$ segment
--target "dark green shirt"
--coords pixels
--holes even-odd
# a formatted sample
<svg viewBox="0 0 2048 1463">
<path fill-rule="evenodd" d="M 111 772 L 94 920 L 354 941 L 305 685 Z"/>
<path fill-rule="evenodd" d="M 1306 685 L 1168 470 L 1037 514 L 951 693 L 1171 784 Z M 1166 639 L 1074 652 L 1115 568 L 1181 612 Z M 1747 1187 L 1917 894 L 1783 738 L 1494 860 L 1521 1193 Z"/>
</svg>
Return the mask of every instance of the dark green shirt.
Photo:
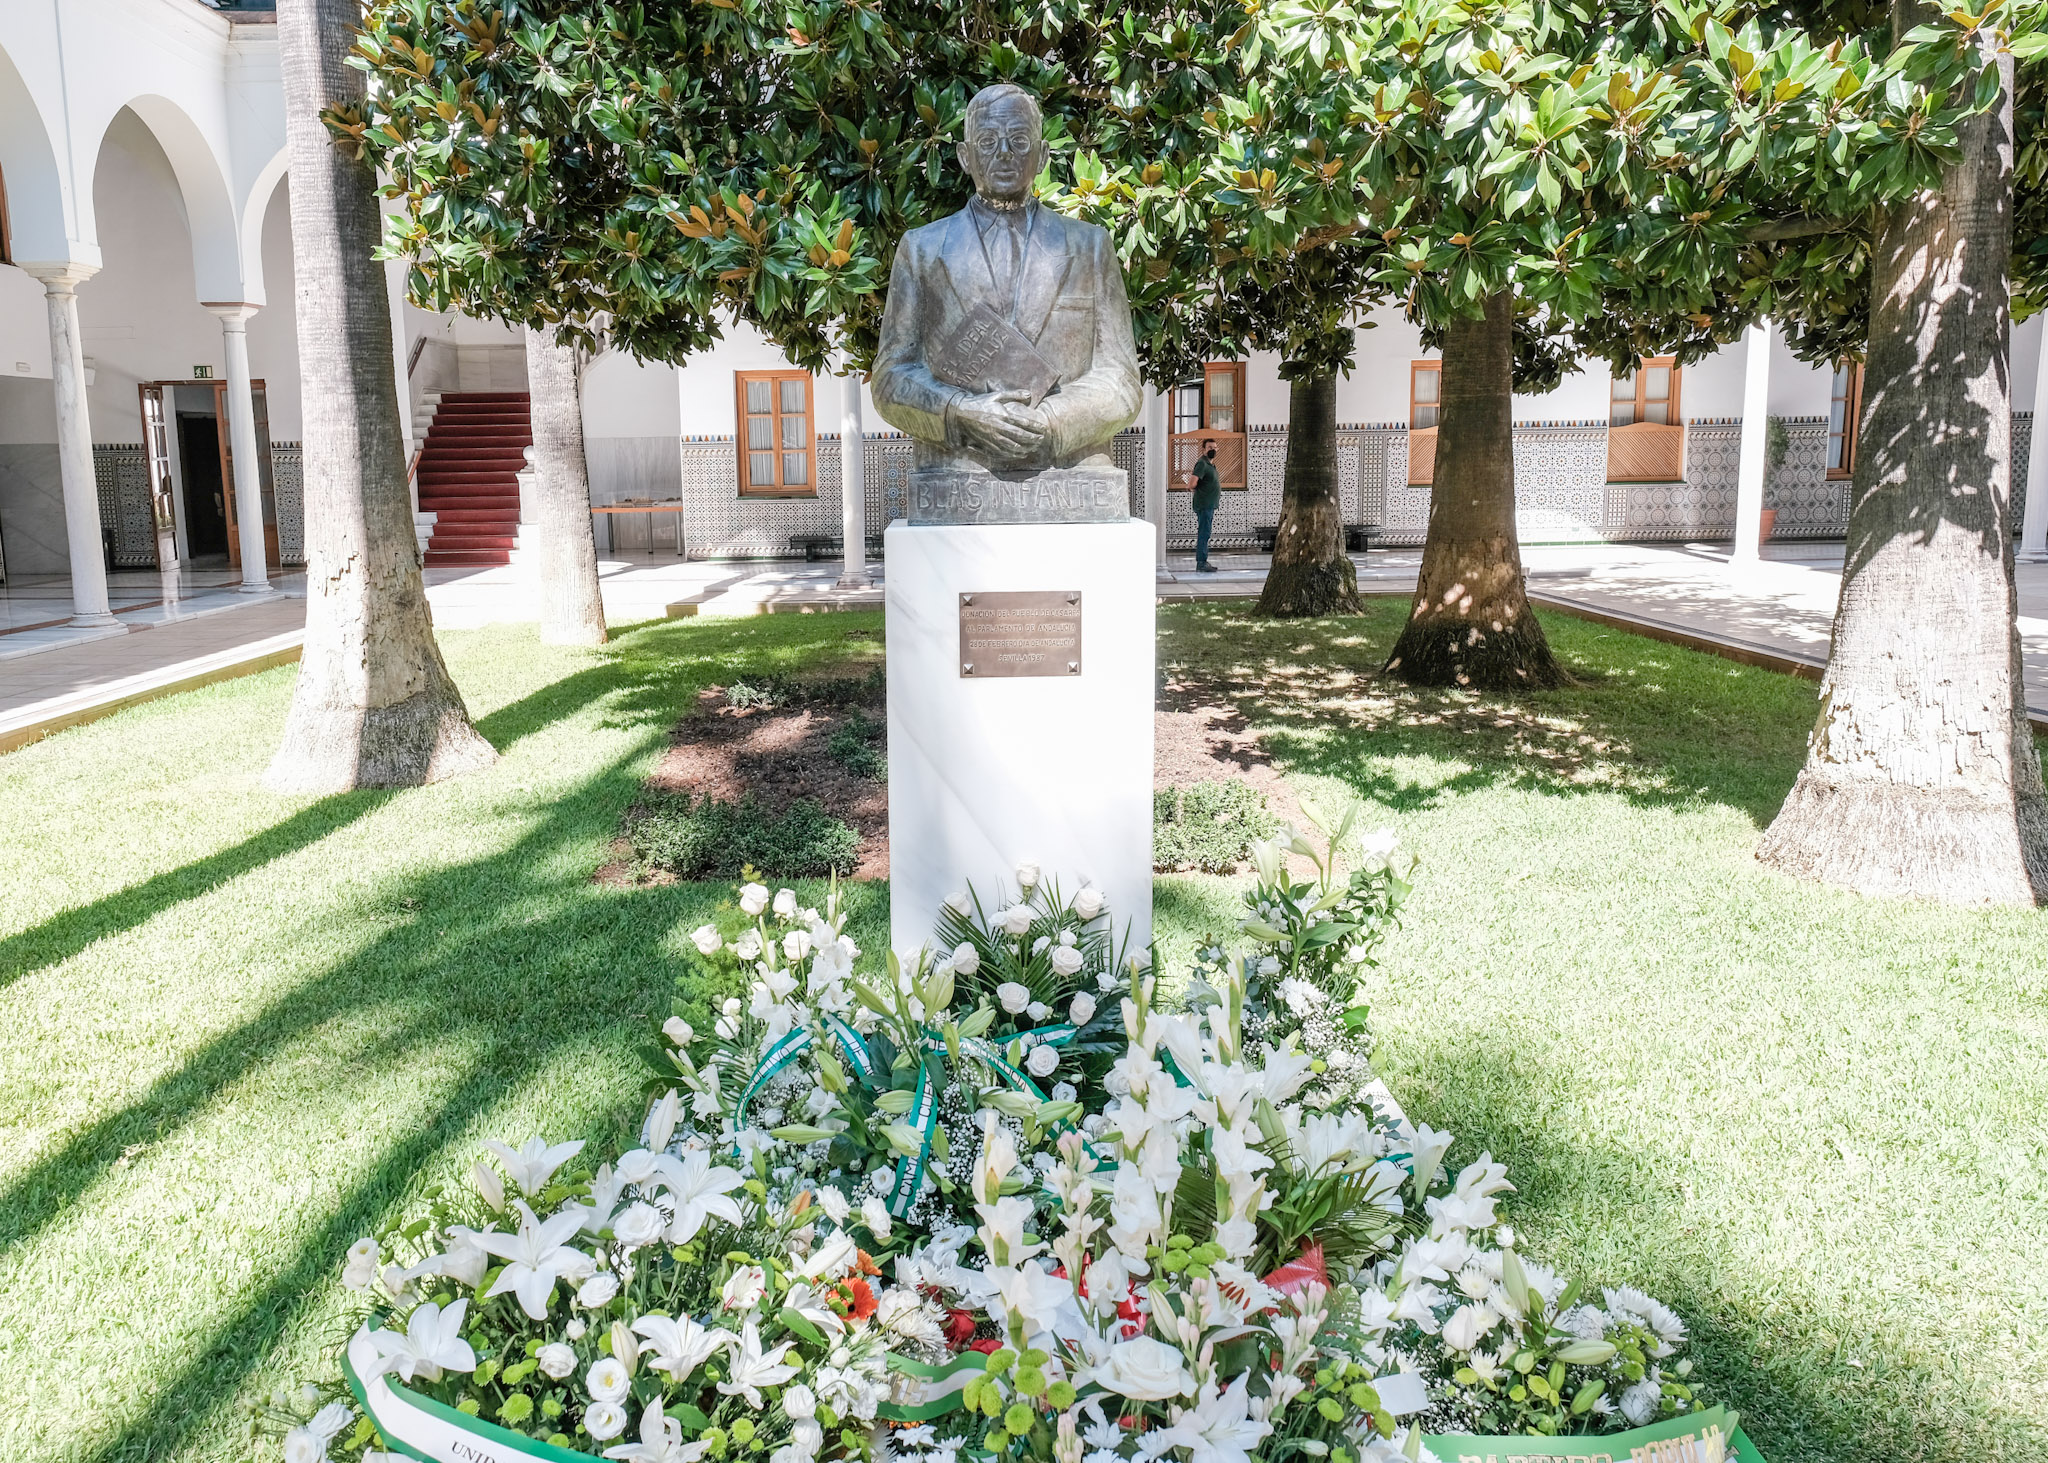
<svg viewBox="0 0 2048 1463">
<path fill-rule="evenodd" d="M 1220 504 L 1221 490 L 1220 479 L 1214 464 L 1207 456 L 1198 458 L 1192 470 L 1196 481 L 1193 490 L 1192 509 L 1197 512 L 1214 511 Z"/>
</svg>

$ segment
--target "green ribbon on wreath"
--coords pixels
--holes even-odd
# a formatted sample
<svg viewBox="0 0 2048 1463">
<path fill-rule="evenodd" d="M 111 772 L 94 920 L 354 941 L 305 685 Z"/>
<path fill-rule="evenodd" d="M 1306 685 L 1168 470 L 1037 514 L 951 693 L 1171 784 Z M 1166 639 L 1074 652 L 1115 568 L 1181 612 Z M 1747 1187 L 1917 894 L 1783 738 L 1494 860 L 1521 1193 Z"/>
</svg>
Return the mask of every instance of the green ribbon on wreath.
<svg viewBox="0 0 2048 1463">
<path fill-rule="evenodd" d="M 733 1119 L 734 1133 L 744 1130 L 746 1109 L 750 1103 L 769 1082 L 812 1046 L 815 1037 L 808 1027 L 800 1027 L 787 1034 L 767 1049 L 735 1105 Z M 822 1023 L 865 1087 L 877 1086 L 877 1067 L 865 1041 L 853 1027 L 837 1015 L 827 1014 Z M 743 1151 L 735 1143 L 734 1154 L 739 1157 Z"/>
</svg>

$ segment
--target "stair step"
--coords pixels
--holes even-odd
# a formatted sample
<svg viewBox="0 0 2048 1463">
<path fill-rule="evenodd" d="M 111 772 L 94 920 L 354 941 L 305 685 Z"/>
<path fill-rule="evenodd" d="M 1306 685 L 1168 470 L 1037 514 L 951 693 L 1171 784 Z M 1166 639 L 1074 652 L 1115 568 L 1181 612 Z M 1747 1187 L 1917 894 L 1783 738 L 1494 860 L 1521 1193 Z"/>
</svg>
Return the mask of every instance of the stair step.
<svg viewBox="0 0 2048 1463">
<path fill-rule="evenodd" d="M 440 394 L 441 403 L 502 402 L 517 402 L 523 404 L 530 402 L 530 392 L 444 392 Z"/>
</svg>

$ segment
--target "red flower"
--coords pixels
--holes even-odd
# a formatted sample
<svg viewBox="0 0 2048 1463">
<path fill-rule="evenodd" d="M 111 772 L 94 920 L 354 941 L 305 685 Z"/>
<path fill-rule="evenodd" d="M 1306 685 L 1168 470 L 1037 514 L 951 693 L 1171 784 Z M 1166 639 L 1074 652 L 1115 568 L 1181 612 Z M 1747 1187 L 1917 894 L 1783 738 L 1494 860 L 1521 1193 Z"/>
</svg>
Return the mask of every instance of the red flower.
<svg viewBox="0 0 2048 1463">
<path fill-rule="evenodd" d="M 999 1338 L 980 1338 L 970 1342 L 964 1349 L 981 1353 L 985 1355 L 992 1354 L 1001 1348 L 1002 1344 Z"/>
<path fill-rule="evenodd" d="M 945 1327 L 945 1333 L 948 1344 L 957 1350 L 971 1339 L 978 1321 L 972 1312 L 962 1309 L 953 1309 L 948 1311 Z"/>
</svg>

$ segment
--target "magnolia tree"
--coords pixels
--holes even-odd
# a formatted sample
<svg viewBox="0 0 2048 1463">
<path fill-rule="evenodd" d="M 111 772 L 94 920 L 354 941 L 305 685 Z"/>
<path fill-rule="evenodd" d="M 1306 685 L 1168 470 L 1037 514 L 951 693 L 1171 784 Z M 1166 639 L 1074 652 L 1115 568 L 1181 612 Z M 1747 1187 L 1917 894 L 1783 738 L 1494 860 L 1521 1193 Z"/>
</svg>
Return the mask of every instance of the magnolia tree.
<svg viewBox="0 0 2048 1463">
<path fill-rule="evenodd" d="M 2048 49 L 2035 9 L 1937 12 L 1906 2 L 1890 9 L 1891 40 L 1923 70 L 1968 76 L 1979 108 L 1927 165 L 1894 175 L 1866 165 L 1833 210 L 1815 210 L 1807 226 L 1829 232 L 1819 245 L 1866 263 L 1856 310 L 1818 309 L 1793 257 L 1779 267 L 1776 305 L 1797 348 L 1834 358 L 1861 344 L 1867 353 L 1842 586 L 1817 722 L 1799 780 L 1759 846 L 1759 858 L 1785 871 L 1873 893 L 1910 894 L 1966 902 L 2038 903 L 2048 892 L 2048 807 L 2025 703 L 2014 591 L 2010 374 L 2011 278 L 2039 291 L 2040 112 L 2027 86 L 2025 169 L 2015 170 L 2015 60 Z M 1860 6 L 1814 6 L 1816 26 L 1858 27 L 1875 18 Z"/>
</svg>

